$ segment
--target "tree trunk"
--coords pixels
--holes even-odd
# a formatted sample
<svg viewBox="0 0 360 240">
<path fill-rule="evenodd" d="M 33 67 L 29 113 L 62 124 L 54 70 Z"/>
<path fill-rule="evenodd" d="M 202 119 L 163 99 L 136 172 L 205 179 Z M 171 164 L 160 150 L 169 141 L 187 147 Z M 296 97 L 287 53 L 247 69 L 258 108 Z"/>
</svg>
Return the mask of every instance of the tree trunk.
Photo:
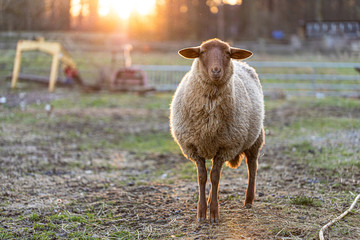
<svg viewBox="0 0 360 240">
<path fill-rule="evenodd" d="M 315 7 L 316 11 L 316 21 L 321 22 L 323 20 L 322 11 L 322 0 L 316 0 L 315 5 L 316 3 Z"/>
<path fill-rule="evenodd" d="M 99 1 L 100 0 L 89 0 L 89 20 L 90 26 L 92 30 L 97 30 L 98 13 Z"/>
<path fill-rule="evenodd" d="M 224 10 L 224 5 L 222 1 L 221 2 L 218 7 L 217 20 L 217 34 L 219 39 L 225 40 L 225 27 Z"/>
</svg>

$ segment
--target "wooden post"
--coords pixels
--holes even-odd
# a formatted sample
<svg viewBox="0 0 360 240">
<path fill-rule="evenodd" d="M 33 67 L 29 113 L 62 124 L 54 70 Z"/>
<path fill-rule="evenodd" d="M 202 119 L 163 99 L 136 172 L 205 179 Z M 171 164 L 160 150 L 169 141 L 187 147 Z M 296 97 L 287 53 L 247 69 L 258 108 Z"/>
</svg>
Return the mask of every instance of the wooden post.
<svg viewBox="0 0 360 240">
<path fill-rule="evenodd" d="M 18 44 L 16 50 L 16 54 L 14 63 L 14 67 L 12 77 L 11 88 L 15 88 L 17 83 L 18 77 L 20 71 L 21 61 L 22 53 L 21 49 L 20 44 Z"/>
<path fill-rule="evenodd" d="M 60 52 L 58 51 L 56 51 L 53 55 L 51 70 L 49 84 L 49 92 L 53 92 L 54 91 L 57 78 L 58 74 L 59 62 L 59 56 Z"/>
<path fill-rule="evenodd" d="M 124 47 L 124 52 L 125 66 L 126 68 L 130 68 L 132 63 L 131 58 L 130 51 L 131 53 L 132 48 L 133 48 L 131 44 L 126 44 Z"/>
</svg>

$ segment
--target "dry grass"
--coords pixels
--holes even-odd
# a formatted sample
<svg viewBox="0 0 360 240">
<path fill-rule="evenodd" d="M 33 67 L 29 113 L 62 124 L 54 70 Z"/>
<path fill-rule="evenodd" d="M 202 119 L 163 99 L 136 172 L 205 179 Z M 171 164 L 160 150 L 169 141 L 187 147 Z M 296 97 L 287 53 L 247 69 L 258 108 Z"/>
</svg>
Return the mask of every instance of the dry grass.
<svg viewBox="0 0 360 240">
<path fill-rule="evenodd" d="M 168 133 L 168 105 L 172 95 L 156 95 L 144 98 L 130 95 L 79 95 L 74 92 L 56 94 L 58 100 L 45 96 L 38 106 L 35 100 L 22 111 L 18 105 L 0 107 L 0 184 L 1 188 L 0 203 L 0 239 L 214 239 L 317 239 L 318 231 L 322 226 L 348 208 L 353 199 L 353 194 L 360 192 L 359 164 L 353 161 L 359 153 L 355 142 L 360 140 L 358 106 L 355 99 L 350 103 L 346 100 L 333 101 L 297 99 L 283 102 L 267 101 L 267 139 L 259 165 L 256 200 L 253 209 L 242 208 L 247 181 L 246 164 L 235 170 L 224 168 L 220 185 L 220 223 L 213 225 L 207 222 L 200 224 L 196 222 L 197 186 L 194 166 L 180 155 L 179 151 Z M 327 231 L 326 237 L 330 239 L 360 239 L 359 207 L 357 206 L 346 218 Z M 51 102 L 55 108 L 49 116 L 43 108 L 46 102 Z M 39 93 L 28 93 L 25 98 L 29 101 Z M 14 102 L 18 95 L 14 93 Z M 46 95 L 45 88 L 41 95 Z M 338 136 L 335 143 L 334 135 Z"/>
</svg>

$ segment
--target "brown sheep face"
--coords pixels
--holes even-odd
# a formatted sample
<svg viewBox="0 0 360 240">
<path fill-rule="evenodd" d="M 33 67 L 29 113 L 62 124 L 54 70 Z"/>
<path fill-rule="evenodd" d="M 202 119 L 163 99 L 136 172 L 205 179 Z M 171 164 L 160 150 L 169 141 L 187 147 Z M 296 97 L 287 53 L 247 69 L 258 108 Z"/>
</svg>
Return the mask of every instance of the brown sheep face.
<svg viewBox="0 0 360 240">
<path fill-rule="evenodd" d="M 189 59 L 199 58 L 201 69 L 207 76 L 209 80 L 215 84 L 223 82 L 225 76 L 229 74 L 228 71 L 231 59 L 245 59 L 251 56 L 253 54 L 249 51 L 232 47 L 228 44 L 218 39 L 211 39 L 201 44 L 201 46 L 182 49 L 178 53 L 185 58 L 191 58 Z"/>
</svg>

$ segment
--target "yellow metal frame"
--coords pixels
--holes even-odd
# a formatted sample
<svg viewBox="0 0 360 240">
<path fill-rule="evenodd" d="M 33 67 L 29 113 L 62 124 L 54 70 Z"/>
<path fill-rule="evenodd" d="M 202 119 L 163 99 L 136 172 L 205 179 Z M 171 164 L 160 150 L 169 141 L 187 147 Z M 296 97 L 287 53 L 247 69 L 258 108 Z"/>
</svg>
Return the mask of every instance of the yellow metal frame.
<svg viewBox="0 0 360 240">
<path fill-rule="evenodd" d="M 52 56 L 52 62 L 49 83 L 49 93 L 54 91 L 58 73 L 59 65 L 60 61 L 64 63 L 64 64 L 73 68 L 77 68 L 74 62 L 71 58 L 68 52 L 64 49 L 60 43 L 56 42 L 47 42 L 41 39 L 37 41 L 20 40 L 17 45 L 13 71 L 12 77 L 11 88 L 15 88 L 16 86 L 19 74 L 21 63 L 22 52 L 29 51 L 33 51 L 35 50 L 44 52 Z"/>
</svg>

